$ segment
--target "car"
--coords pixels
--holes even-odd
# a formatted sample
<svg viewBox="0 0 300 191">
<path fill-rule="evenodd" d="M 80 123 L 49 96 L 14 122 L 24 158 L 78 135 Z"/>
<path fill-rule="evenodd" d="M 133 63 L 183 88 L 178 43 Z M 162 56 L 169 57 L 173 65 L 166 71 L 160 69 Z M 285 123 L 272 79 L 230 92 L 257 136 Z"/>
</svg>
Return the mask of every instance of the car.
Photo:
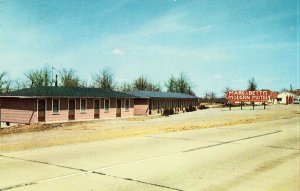
<svg viewBox="0 0 300 191">
<path fill-rule="evenodd" d="M 293 104 L 300 104 L 300 100 L 293 100 Z"/>
</svg>

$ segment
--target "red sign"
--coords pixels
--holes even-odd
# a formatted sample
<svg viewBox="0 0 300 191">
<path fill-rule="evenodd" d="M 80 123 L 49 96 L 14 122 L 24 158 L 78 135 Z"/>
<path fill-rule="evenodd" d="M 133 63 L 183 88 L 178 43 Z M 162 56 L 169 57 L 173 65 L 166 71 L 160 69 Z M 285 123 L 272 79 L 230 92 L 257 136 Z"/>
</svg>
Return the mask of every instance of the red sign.
<svg viewBox="0 0 300 191">
<path fill-rule="evenodd" d="M 228 91 L 225 96 L 228 101 L 232 103 L 237 102 L 267 102 L 270 98 L 270 91 Z"/>
</svg>

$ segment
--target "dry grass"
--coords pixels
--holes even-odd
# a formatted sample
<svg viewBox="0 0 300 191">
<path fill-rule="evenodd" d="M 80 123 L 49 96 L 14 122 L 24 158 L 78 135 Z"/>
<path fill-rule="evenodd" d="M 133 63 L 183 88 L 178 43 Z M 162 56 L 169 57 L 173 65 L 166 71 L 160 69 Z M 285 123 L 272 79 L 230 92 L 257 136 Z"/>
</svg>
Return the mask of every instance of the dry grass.
<svg viewBox="0 0 300 191">
<path fill-rule="evenodd" d="M 264 110 L 259 107 L 253 111 L 248 107 L 241 111 L 237 107 L 230 111 L 224 108 L 209 109 L 190 113 L 185 113 L 168 117 L 157 116 L 125 118 L 124 119 L 102 120 L 98 121 L 48 124 L 25 125 L 2 129 L 0 132 L 1 139 L 0 144 L 0 151 L 4 152 L 53 146 L 58 145 L 71 144 L 83 142 L 112 139 L 131 136 L 139 136 L 167 132 L 190 130 L 205 128 L 222 127 L 232 125 L 247 124 L 260 122 L 264 122 L 281 119 L 286 119 L 300 117 L 299 105 L 291 105 L 287 106 L 283 105 L 274 105 Z"/>
</svg>

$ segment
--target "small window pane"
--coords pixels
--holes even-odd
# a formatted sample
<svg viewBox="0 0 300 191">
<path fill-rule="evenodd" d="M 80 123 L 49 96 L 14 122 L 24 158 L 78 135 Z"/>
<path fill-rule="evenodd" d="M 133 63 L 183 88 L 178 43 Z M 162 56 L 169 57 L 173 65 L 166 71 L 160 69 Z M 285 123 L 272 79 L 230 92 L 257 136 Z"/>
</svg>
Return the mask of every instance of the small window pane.
<svg viewBox="0 0 300 191">
<path fill-rule="evenodd" d="M 81 101 L 81 111 L 86 111 L 86 101 L 87 100 L 83 99 Z"/>
<path fill-rule="evenodd" d="M 59 113 L 59 100 L 57 99 L 53 99 L 53 113 Z"/>
<path fill-rule="evenodd" d="M 105 111 L 109 111 L 109 99 L 105 99 L 105 104 L 104 102 L 105 110 Z"/>
<path fill-rule="evenodd" d="M 131 100 L 127 99 L 125 101 L 125 110 L 128 111 L 130 106 L 130 101 Z"/>
<path fill-rule="evenodd" d="M 95 100 L 94 104 L 94 108 L 97 109 L 101 108 L 100 107 L 99 100 Z"/>
</svg>

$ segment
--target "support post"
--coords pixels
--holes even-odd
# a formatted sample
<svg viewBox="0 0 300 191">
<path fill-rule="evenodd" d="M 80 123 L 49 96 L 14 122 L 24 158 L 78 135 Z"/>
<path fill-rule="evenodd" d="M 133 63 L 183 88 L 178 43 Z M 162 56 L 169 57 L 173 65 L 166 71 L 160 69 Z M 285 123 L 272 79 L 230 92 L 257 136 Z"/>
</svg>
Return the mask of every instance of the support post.
<svg viewBox="0 0 300 191">
<path fill-rule="evenodd" d="M 264 103 L 264 110 L 266 107 L 266 103 Z"/>
<path fill-rule="evenodd" d="M 254 111 L 255 104 L 256 103 L 252 102 L 253 108 Z"/>
<path fill-rule="evenodd" d="M 242 109 L 243 102 L 241 100 L 241 111 Z"/>
<path fill-rule="evenodd" d="M 230 101 L 229 106 L 230 112 L 231 110 L 231 103 Z"/>
</svg>

